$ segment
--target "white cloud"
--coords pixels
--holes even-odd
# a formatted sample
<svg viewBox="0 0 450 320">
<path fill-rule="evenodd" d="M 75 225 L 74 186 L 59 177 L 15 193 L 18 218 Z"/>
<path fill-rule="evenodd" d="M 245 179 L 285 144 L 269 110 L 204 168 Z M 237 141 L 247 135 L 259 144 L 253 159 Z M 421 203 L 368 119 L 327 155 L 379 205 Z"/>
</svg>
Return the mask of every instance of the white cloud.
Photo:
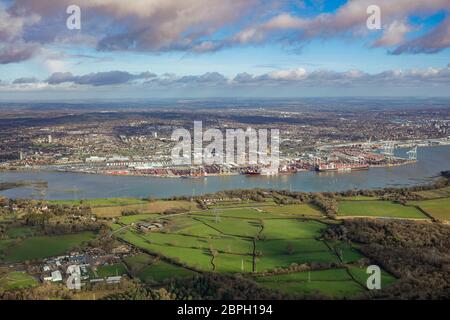
<svg viewBox="0 0 450 320">
<path fill-rule="evenodd" d="M 307 74 L 305 69 L 301 68 L 296 68 L 298 69 L 288 70 L 283 70 L 273 71 L 269 73 L 268 73 L 267 77 L 270 79 L 277 80 L 281 80 L 294 81 L 304 79 Z"/>
<path fill-rule="evenodd" d="M 399 45 L 403 43 L 406 34 L 410 32 L 412 28 L 404 21 L 394 21 L 387 26 L 386 26 L 382 36 L 375 42 L 374 46 L 390 46 Z"/>
<path fill-rule="evenodd" d="M 303 42 L 315 38 L 329 38 L 350 35 L 357 37 L 369 34 L 365 24 L 368 17 L 366 10 L 369 5 L 377 4 L 381 9 L 382 21 L 386 27 L 380 38 L 375 41 L 374 46 L 386 46 L 401 45 L 406 35 L 414 29 L 405 22 L 407 18 L 414 14 L 429 15 L 443 10 L 450 14 L 450 0 L 431 0 L 427 1 L 419 0 L 376 0 L 351 0 L 342 6 L 334 13 L 323 13 L 313 17 L 303 17 L 285 13 L 281 13 L 264 22 L 257 22 L 240 31 L 229 39 L 229 45 L 238 44 L 259 43 L 269 39 L 282 40 L 290 33 L 294 33 L 298 42 Z M 450 46 L 450 18 L 447 19 L 425 36 L 406 44 L 397 53 L 409 52 L 414 53 L 422 52 L 433 53 Z"/>
<path fill-rule="evenodd" d="M 79 87 L 89 90 L 95 87 L 115 88 L 120 87 L 136 87 L 144 89 L 155 88 L 190 88 L 194 90 L 201 90 L 207 88 L 213 88 L 224 89 L 254 87 L 263 88 L 267 86 L 274 88 L 323 88 L 327 87 L 344 88 L 358 87 L 375 88 L 398 88 L 440 86 L 443 92 L 450 90 L 450 66 L 441 68 L 435 68 L 400 70 L 389 70 L 374 74 L 370 74 L 357 70 L 351 70 L 344 72 L 338 72 L 327 70 L 317 70 L 309 72 L 302 68 L 272 71 L 268 73 L 257 75 L 246 73 L 240 73 L 234 77 L 228 78 L 217 72 L 210 72 L 200 75 L 191 75 L 179 76 L 172 74 L 157 75 L 149 72 L 134 74 L 122 71 L 99 72 L 76 76 L 69 72 L 55 73 L 45 80 L 27 79 L 21 78 L 11 83 L 1 82 L 4 89 L 13 90 L 38 90 L 42 88 L 54 88 L 59 89 Z"/>
</svg>

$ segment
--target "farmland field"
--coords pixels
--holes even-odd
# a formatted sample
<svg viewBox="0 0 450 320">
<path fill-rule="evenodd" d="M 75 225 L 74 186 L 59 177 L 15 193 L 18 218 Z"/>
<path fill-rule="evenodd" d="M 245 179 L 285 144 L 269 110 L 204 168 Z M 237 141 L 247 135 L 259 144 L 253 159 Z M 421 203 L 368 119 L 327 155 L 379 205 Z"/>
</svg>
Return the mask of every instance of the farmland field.
<svg viewBox="0 0 450 320">
<path fill-rule="evenodd" d="M 151 255 L 143 254 L 125 261 L 133 275 L 145 282 L 156 282 L 175 276 L 185 276 L 195 274 L 191 269 L 202 272 L 239 273 L 251 278 L 263 287 L 289 293 L 307 294 L 318 293 L 329 297 L 340 298 L 353 297 L 366 291 L 365 284 L 367 277 L 364 267 L 356 267 L 364 256 L 357 251 L 353 244 L 336 241 L 324 241 L 322 234 L 330 220 L 322 218 L 322 213 L 318 208 L 304 204 L 295 205 L 251 207 L 219 208 L 191 212 L 178 216 L 161 217 L 166 223 L 162 231 L 143 233 L 131 227 L 114 235 Z M 344 203 L 344 211 L 351 209 L 351 204 L 362 204 L 366 212 L 383 209 L 384 214 L 406 216 L 423 217 L 422 213 L 416 208 L 383 201 L 371 201 L 351 200 Z M 345 263 L 345 267 L 307 272 L 300 272 L 278 275 L 262 275 L 262 273 L 288 268 L 294 264 L 314 264 L 316 263 L 328 264 L 332 268 L 333 264 Z M 390 283 L 396 279 L 383 271 L 383 282 Z M 349 208 L 345 207 L 348 202 Z"/>
<path fill-rule="evenodd" d="M 24 272 L 14 271 L 4 274 L 0 274 L 0 290 L 9 290 L 33 287 L 38 285 L 38 281 L 26 273 Z"/>
<path fill-rule="evenodd" d="M 14 240 L 0 240 L 0 260 L 5 253 L 8 248 L 12 245 L 13 241 Z"/>
<path fill-rule="evenodd" d="M 446 221 L 450 221 L 450 198 L 442 198 L 440 199 L 427 200 L 419 201 L 412 201 L 407 204 L 418 206 L 419 207 L 433 217 L 439 220 Z"/>
<path fill-rule="evenodd" d="M 197 223 L 202 223 L 211 228 L 225 235 L 244 237 L 251 238 L 255 237 L 261 230 L 261 224 L 256 220 L 250 220 L 227 218 L 223 217 L 218 220 L 214 217 L 204 217 L 196 219 Z"/>
<path fill-rule="evenodd" d="M 130 224 L 135 223 L 139 221 L 143 221 L 150 220 L 154 218 L 156 218 L 160 216 L 159 214 L 135 214 L 137 215 L 132 215 L 120 217 L 118 220 L 119 222 L 127 225 Z"/>
<path fill-rule="evenodd" d="M 94 272 L 94 274 L 95 272 L 97 277 L 102 278 L 113 276 L 119 276 L 127 274 L 127 272 L 125 266 L 121 263 L 116 263 L 118 264 L 107 265 L 99 267 Z"/>
<path fill-rule="evenodd" d="M 355 267 L 351 267 L 347 269 L 349 272 L 357 282 L 364 286 L 366 284 L 367 278 L 366 268 Z M 396 278 L 391 275 L 383 270 L 381 270 L 381 287 L 387 286 L 395 282 Z"/>
<path fill-rule="evenodd" d="M 450 187 L 444 187 L 446 188 L 442 188 L 433 190 L 427 190 L 415 192 L 413 193 L 417 194 L 426 199 L 432 199 L 441 198 L 450 197 Z"/>
<path fill-rule="evenodd" d="M 311 238 L 317 236 L 321 230 L 325 229 L 326 225 L 322 223 L 312 220 L 302 221 L 304 220 L 290 219 L 275 219 L 271 220 L 264 220 L 264 228 L 262 232 L 262 236 L 266 239 L 275 239 L 298 238 Z"/>
<path fill-rule="evenodd" d="M 336 241 L 337 242 L 327 242 L 328 246 L 333 250 L 338 257 L 341 262 L 346 263 L 350 263 L 358 260 L 362 258 L 363 258 L 363 256 L 353 248 L 350 244 Z"/>
<path fill-rule="evenodd" d="M 4 249 L 5 261 L 9 263 L 14 262 L 19 262 L 28 260 L 41 259 L 54 256 L 61 255 L 73 248 L 79 246 L 88 241 L 94 239 L 95 235 L 93 232 L 83 232 L 81 233 L 64 235 L 48 236 L 30 237 L 16 243 Z"/>
<path fill-rule="evenodd" d="M 360 201 L 356 201 L 352 200 L 348 201 L 339 201 L 338 215 L 350 217 L 354 216 L 365 217 L 378 217 L 401 218 L 424 219 L 428 218 L 417 208 L 410 206 L 406 206 L 390 201 L 382 201 L 378 200 L 368 201 L 364 200 Z"/>
<path fill-rule="evenodd" d="M 320 209 L 312 205 L 308 204 L 291 204 L 293 205 L 275 206 L 266 207 L 260 208 L 263 210 L 272 213 L 276 214 L 291 215 L 318 216 L 323 216 L 323 214 L 320 210 Z"/>
<path fill-rule="evenodd" d="M 272 200 L 268 200 L 266 201 L 261 202 L 249 201 L 222 201 L 212 204 L 208 205 L 209 208 L 238 208 L 253 207 L 268 206 L 272 206 L 277 204 Z"/>
<path fill-rule="evenodd" d="M 352 279 L 352 278 L 346 269 L 328 269 L 330 270 L 309 271 L 279 275 L 259 277 L 255 279 L 261 286 L 287 293 L 309 293 L 318 293 L 337 298 L 341 298 L 350 297 L 362 293 L 367 290 L 367 289 Z"/>
<path fill-rule="evenodd" d="M 328 262 L 334 263 L 339 262 L 339 258 L 334 249 L 329 247 L 326 243 L 318 239 L 322 230 L 326 228 L 326 224 L 314 220 L 273 218 L 267 219 L 249 219 L 225 217 L 219 219 L 215 217 L 194 215 L 196 216 L 179 216 L 170 218 L 170 224 L 164 232 L 150 232 L 145 234 L 132 230 L 120 231 L 117 236 L 148 252 L 163 256 L 169 259 L 202 271 L 231 272 L 261 272 L 282 267 L 287 267 L 293 263 Z M 253 255 L 254 250 L 259 254 Z M 255 239 L 255 247 L 252 239 Z M 187 232 L 185 226 L 189 227 Z"/>
<path fill-rule="evenodd" d="M 34 228 L 32 227 L 13 227 L 15 228 L 11 228 L 6 231 L 6 236 L 7 234 L 8 238 L 15 238 L 32 236 L 34 233 Z"/>
<path fill-rule="evenodd" d="M 175 209 L 190 210 L 194 210 L 196 205 L 188 201 L 167 201 L 159 200 L 150 202 L 147 201 L 135 204 L 118 205 L 106 206 L 99 206 L 93 208 L 93 213 L 101 217 L 116 217 L 121 216 L 123 211 L 136 211 L 140 213 L 162 213 L 167 210 Z"/>
<path fill-rule="evenodd" d="M 147 266 L 153 262 L 154 258 L 146 254 L 140 254 L 128 257 L 124 260 L 124 261 L 130 271 L 133 272 L 140 270 Z"/>
<path fill-rule="evenodd" d="M 137 275 L 140 280 L 145 282 L 162 281 L 169 278 L 180 277 L 184 277 L 191 276 L 195 274 L 193 271 L 177 266 L 161 261 L 157 261 L 143 268 Z"/>
<path fill-rule="evenodd" d="M 266 207 L 258 208 L 237 208 L 215 209 L 192 213 L 192 215 L 207 216 L 216 217 L 237 218 L 250 219 L 275 218 L 279 217 L 265 210 L 273 207 Z"/>
</svg>

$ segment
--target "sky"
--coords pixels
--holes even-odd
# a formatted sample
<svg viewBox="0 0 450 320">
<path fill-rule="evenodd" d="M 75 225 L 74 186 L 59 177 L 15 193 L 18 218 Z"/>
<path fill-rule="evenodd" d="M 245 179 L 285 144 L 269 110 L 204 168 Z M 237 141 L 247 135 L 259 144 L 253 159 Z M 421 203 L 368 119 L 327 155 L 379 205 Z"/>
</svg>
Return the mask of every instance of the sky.
<svg viewBox="0 0 450 320">
<path fill-rule="evenodd" d="M 32 99 L 37 100 L 144 98 L 279 97 L 343 96 L 450 96 L 450 0 L 304 0 L 182 0 L 0 0 L 0 100 Z M 379 16 L 379 28 L 375 27 Z"/>
</svg>

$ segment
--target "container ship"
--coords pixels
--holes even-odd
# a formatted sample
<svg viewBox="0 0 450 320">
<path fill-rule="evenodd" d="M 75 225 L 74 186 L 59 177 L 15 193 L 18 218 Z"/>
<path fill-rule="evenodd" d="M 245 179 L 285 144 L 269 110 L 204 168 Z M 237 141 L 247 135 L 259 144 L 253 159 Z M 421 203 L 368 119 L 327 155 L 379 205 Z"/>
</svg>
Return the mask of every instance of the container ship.
<svg viewBox="0 0 450 320">
<path fill-rule="evenodd" d="M 261 170 L 258 168 L 250 167 L 252 168 L 246 168 L 241 170 L 241 174 L 250 175 L 261 175 Z"/>
<path fill-rule="evenodd" d="M 320 164 L 316 167 L 316 171 L 323 172 L 331 172 L 329 171 L 338 172 L 346 171 L 359 170 L 368 170 L 370 165 L 366 164 L 351 164 L 335 163 L 331 163 L 329 164 Z"/>
</svg>

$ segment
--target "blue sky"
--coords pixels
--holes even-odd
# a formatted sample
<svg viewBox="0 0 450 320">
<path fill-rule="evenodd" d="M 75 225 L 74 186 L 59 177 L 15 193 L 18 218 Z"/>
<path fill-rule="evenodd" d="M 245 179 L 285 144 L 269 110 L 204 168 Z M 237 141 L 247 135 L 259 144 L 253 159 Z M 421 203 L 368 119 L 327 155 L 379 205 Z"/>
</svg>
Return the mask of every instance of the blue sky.
<svg viewBox="0 0 450 320">
<path fill-rule="evenodd" d="M 255 95 L 280 96 L 302 96 L 314 93 L 318 95 L 427 95 L 450 96 L 450 4 L 448 0 L 396 0 L 396 6 L 389 5 L 391 0 L 305 1 L 232 0 L 225 4 L 220 0 L 133 0 L 126 6 L 119 0 L 97 1 L 78 0 L 81 11 L 81 30 L 67 30 L 66 25 L 68 0 L 0 0 L 0 76 L 0 99 L 13 99 L 23 97 L 87 97 L 92 98 L 108 93 L 125 97 L 241 96 Z M 368 30 L 366 26 L 368 15 L 365 10 L 369 4 L 378 5 L 381 10 L 381 30 Z M 245 81 L 238 81 L 236 76 L 243 73 L 249 74 Z"/>
</svg>

